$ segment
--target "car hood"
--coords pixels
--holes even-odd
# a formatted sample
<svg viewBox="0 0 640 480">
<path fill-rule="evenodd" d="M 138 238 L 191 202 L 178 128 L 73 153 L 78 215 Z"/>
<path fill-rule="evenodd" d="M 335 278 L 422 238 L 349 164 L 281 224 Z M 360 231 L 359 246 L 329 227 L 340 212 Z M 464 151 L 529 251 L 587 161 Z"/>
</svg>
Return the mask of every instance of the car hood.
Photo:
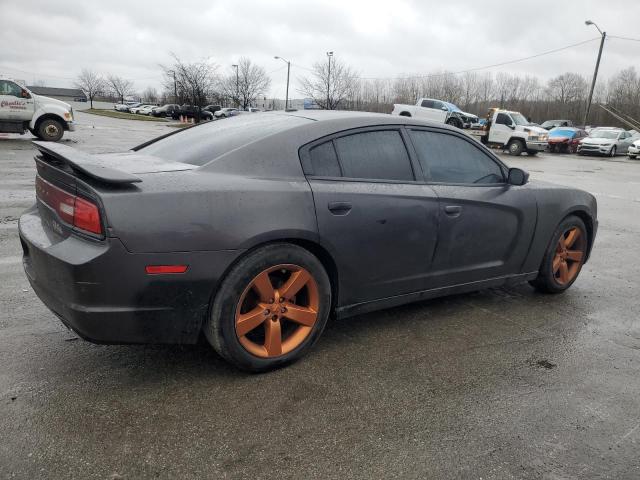
<svg viewBox="0 0 640 480">
<path fill-rule="evenodd" d="M 539 135 L 537 136 L 544 135 L 548 135 L 548 131 L 545 129 L 541 127 L 530 125 L 524 125 L 516 127 L 518 130 L 528 132 L 535 134 Z"/>
<path fill-rule="evenodd" d="M 59 106 L 71 112 L 71 107 L 68 103 L 49 97 L 39 95 L 31 93 L 37 103 L 44 104 L 51 104 Z"/>
<path fill-rule="evenodd" d="M 585 144 L 598 145 L 602 145 L 614 143 L 617 141 L 615 139 L 597 138 L 593 138 L 587 137 L 581 142 Z"/>
</svg>

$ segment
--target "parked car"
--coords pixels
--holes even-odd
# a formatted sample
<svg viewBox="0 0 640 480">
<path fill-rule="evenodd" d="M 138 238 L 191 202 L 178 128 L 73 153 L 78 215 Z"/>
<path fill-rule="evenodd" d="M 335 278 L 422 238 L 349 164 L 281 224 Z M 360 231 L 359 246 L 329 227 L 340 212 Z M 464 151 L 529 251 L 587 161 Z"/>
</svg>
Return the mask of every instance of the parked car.
<svg viewBox="0 0 640 480">
<path fill-rule="evenodd" d="M 253 113 L 261 112 L 261 110 L 257 108 L 253 107 L 249 107 L 245 109 L 246 112 Z"/>
<path fill-rule="evenodd" d="M 633 141 L 633 142 L 628 148 L 628 155 L 630 159 L 636 159 L 639 155 L 640 157 L 640 138 L 637 138 L 639 139 Z"/>
<path fill-rule="evenodd" d="M 544 122 L 543 122 L 541 126 L 541 127 L 547 129 L 545 130 L 550 130 L 557 127 L 572 127 L 574 126 L 572 121 L 570 120 L 548 120 Z"/>
<path fill-rule="evenodd" d="M 181 116 L 189 118 L 194 118 L 197 116 L 197 112 L 199 111 L 201 120 L 214 120 L 214 114 L 204 108 L 200 109 L 196 106 L 190 105 L 184 105 L 180 106 L 178 110 L 174 110 L 172 114 L 172 119 L 177 119 Z"/>
<path fill-rule="evenodd" d="M 244 370 L 261 371 L 283 366 L 306 354 L 321 335 L 330 314 L 342 318 L 433 297 L 529 281 L 539 290 L 557 294 L 570 288 L 589 257 L 598 226 L 596 198 L 583 190 L 530 181 L 524 169 L 510 168 L 489 149 L 453 127 L 410 118 L 360 112 L 308 111 L 265 113 L 203 124 L 160 137 L 124 153 L 92 154 L 64 145 L 37 142 L 36 204 L 20 217 L 19 228 L 25 273 L 36 293 L 63 322 L 85 339 L 102 343 L 196 343 L 203 334 L 222 356 Z"/>
<path fill-rule="evenodd" d="M 579 141 L 588 136 L 587 131 L 573 127 L 557 127 L 550 130 L 548 138 L 549 151 L 553 153 L 557 152 L 564 153 L 576 153 Z"/>
<path fill-rule="evenodd" d="M 172 116 L 174 111 L 180 109 L 179 105 L 175 104 L 165 104 L 152 110 L 151 115 L 157 117 L 163 117 Z"/>
<path fill-rule="evenodd" d="M 124 112 L 129 112 L 130 108 L 139 106 L 142 104 L 138 102 L 123 102 L 125 103 L 115 104 L 114 106 L 114 110 Z"/>
<path fill-rule="evenodd" d="M 149 109 L 149 110 L 156 107 L 155 105 L 143 104 L 139 104 L 141 105 L 134 106 L 129 108 L 129 112 L 133 114 L 141 114 L 143 109 Z"/>
<path fill-rule="evenodd" d="M 215 117 L 218 118 L 225 118 L 233 116 L 237 114 L 238 114 L 238 109 L 234 108 L 222 108 L 214 113 Z"/>
<path fill-rule="evenodd" d="M 441 100 L 425 98 L 419 98 L 415 105 L 395 104 L 391 115 L 414 117 L 419 119 L 433 121 L 439 123 L 444 123 L 461 129 L 468 128 L 474 123 L 478 121 L 478 116 L 464 112 L 452 103 L 446 102 Z"/>
<path fill-rule="evenodd" d="M 612 127 L 600 127 L 592 130 L 587 137 L 581 140 L 578 145 L 577 152 L 579 155 L 592 154 L 606 155 L 613 157 L 618 154 L 622 154 L 627 153 L 628 149 L 632 142 L 632 135 L 623 129 Z"/>
<path fill-rule="evenodd" d="M 141 107 L 138 107 L 137 113 L 144 115 L 151 115 L 151 114 L 155 109 L 160 108 L 156 105 L 145 105 Z"/>
<path fill-rule="evenodd" d="M 213 114 L 218 111 L 221 110 L 222 107 L 219 105 L 208 105 L 202 108 L 202 109 L 210 112 Z"/>
</svg>

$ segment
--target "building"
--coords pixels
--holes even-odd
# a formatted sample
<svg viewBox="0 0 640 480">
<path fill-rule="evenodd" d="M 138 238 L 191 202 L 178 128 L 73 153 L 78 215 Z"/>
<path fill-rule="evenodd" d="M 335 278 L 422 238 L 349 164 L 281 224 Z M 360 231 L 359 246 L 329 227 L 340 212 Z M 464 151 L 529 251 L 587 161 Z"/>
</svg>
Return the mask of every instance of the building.
<svg viewBox="0 0 640 480">
<path fill-rule="evenodd" d="M 44 86 L 27 86 L 28 89 L 37 95 L 41 95 L 60 100 L 67 102 L 73 101 L 78 102 L 86 102 L 87 98 L 85 94 L 81 89 L 71 88 L 43 87 Z"/>
</svg>

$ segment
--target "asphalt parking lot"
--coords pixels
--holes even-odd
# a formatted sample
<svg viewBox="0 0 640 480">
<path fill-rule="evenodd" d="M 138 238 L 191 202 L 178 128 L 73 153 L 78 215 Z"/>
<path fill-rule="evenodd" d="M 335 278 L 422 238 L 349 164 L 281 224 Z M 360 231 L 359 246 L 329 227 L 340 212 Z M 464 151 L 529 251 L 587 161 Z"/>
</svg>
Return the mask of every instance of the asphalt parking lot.
<svg viewBox="0 0 640 480">
<path fill-rule="evenodd" d="M 556 155 L 505 157 L 509 164 L 529 169 L 531 177 L 587 189 L 598 198 L 600 226 L 592 257 L 573 287 L 562 296 L 541 295 L 527 285 L 444 298 L 330 323 L 314 351 L 294 366 L 264 375 L 246 375 L 231 368 L 207 346 L 97 346 L 76 338 L 36 297 L 23 274 L 16 220 L 34 200 L 34 168 L 31 136 L 6 135 L 0 143 L 0 478 L 38 479 L 241 478 L 411 478 L 635 479 L 640 477 L 640 279 L 640 161 Z M 90 152 L 120 151 L 171 130 L 167 124 L 113 119 L 78 113 L 79 130 L 65 135 L 64 142 Z"/>
</svg>

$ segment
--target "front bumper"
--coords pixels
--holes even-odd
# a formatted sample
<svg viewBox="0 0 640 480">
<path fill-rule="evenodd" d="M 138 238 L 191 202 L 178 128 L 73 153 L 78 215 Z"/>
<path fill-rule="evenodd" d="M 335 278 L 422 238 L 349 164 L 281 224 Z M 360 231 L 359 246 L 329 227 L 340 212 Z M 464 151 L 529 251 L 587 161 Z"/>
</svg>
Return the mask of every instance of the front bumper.
<svg viewBox="0 0 640 480">
<path fill-rule="evenodd" d="M 22 215 L 19 222 L 19 233 L 23 249 L 23 266 L 32 288 L 47 307 L 61 319 L 64 324 L 83 338 L 98 343 L 196 343 L 207 314 L 210 300 L 224 271 L 237 257 L 239 251 L 134 254 L 128 251 L 116 237 L 100 241 L 87 240 L 73 235 L 63 239 L 44 227 L 38 211 L 35 206 Z M 163 275 L 147 275 L 145 265 L 188 264 L 189 268 L 185 274 Z"/>
<path fill-rule="evenodd" d="M 590 154 L 595 154 L 606 155 L 611 152 L 612 146 L 610 145 L 606 146 L 598 145 L 583 144 L 579 144 L 577 148 L 577 153 Z"/>
<path fill-rule="evenodd" d="M 543 151 L 547 148 L 548 144 L 548 142 L 544 141 L 526 141 L 526 144 L 527 150 L 542 151 Z"/>
<path fill-rule="evenodd" d="M 632 145 L 628 147 L 628 154 L 631 155 L 640 155 L 640 147 L 636 147 Z"/>
</svg>

